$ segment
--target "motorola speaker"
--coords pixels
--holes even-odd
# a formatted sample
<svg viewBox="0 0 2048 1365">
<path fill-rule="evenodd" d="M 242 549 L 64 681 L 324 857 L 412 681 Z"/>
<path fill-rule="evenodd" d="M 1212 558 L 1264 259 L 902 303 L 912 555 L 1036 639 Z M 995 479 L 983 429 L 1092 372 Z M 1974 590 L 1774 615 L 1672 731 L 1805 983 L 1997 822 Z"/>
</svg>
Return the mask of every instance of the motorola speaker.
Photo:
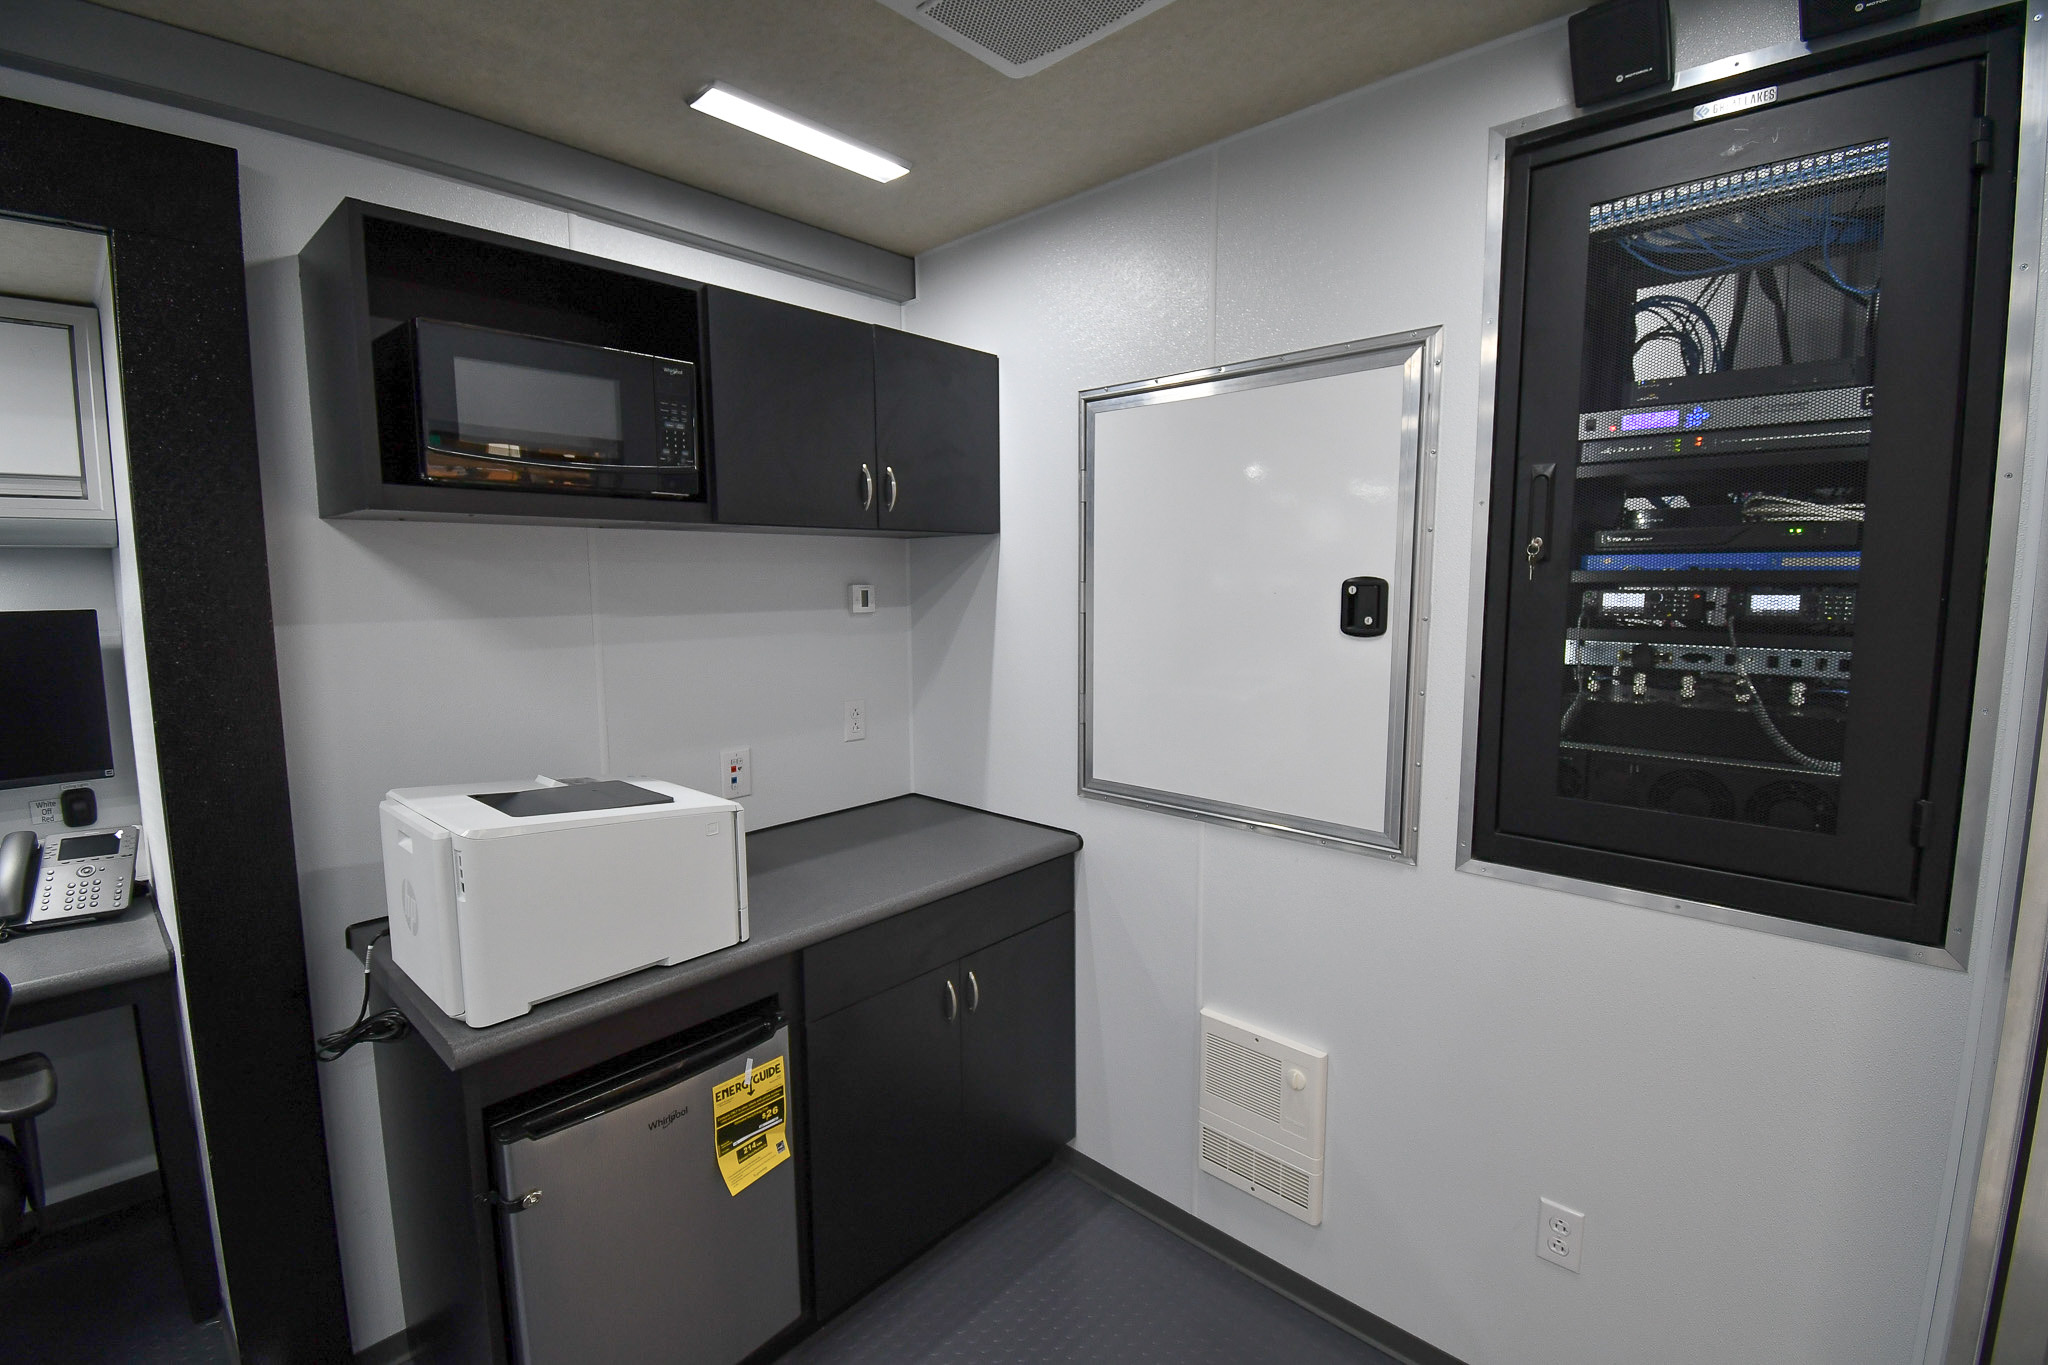
<svg viewBox="0 0 2048 1365">
<path fill-rule="evenodd" d="M 1878 23 L 1920 10 L 1920 0 L 1799 0 L 1801 38 L 1808 42 L 1866 25 Z"/>
<path fill-rule="evenodd" d="M 1605 0 L 1573 15 L 1569 21 L 1569 40 L 1575 104 L 1585 107 L 1666 84 L 1673 78 L 1668 0 Z"/>
</svg>

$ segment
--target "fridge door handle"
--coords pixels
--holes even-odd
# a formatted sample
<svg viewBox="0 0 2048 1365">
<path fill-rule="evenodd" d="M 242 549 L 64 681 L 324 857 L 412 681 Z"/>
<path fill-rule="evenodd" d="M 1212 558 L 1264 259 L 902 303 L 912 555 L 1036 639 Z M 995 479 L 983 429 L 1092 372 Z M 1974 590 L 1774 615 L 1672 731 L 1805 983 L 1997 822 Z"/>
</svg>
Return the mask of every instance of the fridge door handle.
<svg viewBox="0 0 2048 1365">
<path fill-rule="evenodd" d="M 508 1198 L 499 1195 L 494 1191 L 489 1191 L 477 1196 L 477 1200 L 512 1213 L 522 1212 L 535 1206 L 542 1200 L 544 1191 L 538 1187 L 516 1197 Z"/>
</svg>

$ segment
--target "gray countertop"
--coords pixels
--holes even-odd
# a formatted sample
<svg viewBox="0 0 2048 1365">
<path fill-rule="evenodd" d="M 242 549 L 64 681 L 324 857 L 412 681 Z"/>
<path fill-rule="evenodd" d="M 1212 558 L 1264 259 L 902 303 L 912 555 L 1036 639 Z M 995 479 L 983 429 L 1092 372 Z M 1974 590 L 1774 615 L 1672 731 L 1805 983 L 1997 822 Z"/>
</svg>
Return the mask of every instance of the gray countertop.
<svg viewBox="0 0 2048 1365">
<path fill-rule="evenodd" d="M 170 972 L 173 960 L 152 900 L 143 898 L 117 916 L 105 920 L 25 933 L 0 943 L 0 969 L 12 986 L 14 1008 L 25 1008 L 55 998 Z"/>
<path fill-rule="evenodd" d="M 446 1015 L 381 951 L 372 956 L 372 976 L 450 1070 L 464 1069 L 733 972 L 1080 849 L 1076 834 L 912 794 L 748 835 L 750 937 L 747 942 L 669 968 L 653 968 L 537 1006 L 529 1014 L 478 1030 Z"/>
</svg>

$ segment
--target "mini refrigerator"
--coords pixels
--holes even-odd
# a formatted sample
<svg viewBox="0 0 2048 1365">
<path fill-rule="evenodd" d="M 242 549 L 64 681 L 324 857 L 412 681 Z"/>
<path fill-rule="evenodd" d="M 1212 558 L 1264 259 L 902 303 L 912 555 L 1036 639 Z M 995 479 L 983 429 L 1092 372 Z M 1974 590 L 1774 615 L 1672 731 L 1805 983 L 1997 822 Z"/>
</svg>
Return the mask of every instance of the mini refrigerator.
<svg viewBox="0 0 2048 1365">
<path fill-rule="evenodd" d="M 504 1272 L 514 1358 L 530 1365 L 606 1360 L 674 1365 L 733 1365 L 794 1323 L 802 1312 L 794 1160 L 786 1157 L 734 1193 L 720 1170 L 713 1092 L 788 1054 L 788 1031 L 779 1017 L 762 1016 L 721 1028 L 609 1074 L 549 1093 L 491 1127 Z M 745 1121 L 771 1144 L 789 1142 L 786 1059 L 781 1099 Z"/>
</svg>

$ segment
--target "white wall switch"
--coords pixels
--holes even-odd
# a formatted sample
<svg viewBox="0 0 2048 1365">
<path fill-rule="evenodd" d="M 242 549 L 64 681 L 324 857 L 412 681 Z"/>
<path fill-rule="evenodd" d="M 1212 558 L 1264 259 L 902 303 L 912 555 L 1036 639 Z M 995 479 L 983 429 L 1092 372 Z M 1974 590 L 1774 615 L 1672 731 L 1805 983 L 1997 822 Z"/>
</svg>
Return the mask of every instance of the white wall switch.
<svg viewBox="0 0 2048 1365">
<path fill-rule="evenodd" d="M 751 795 L 751 747 L 739 747 L 720 751 L 721 777 L 719 793 L 729 799 Z"/>
<path fill-rule="evenodd" d="M 864 702 L 859 699 L 846 701 L 845 707 L 843 739 L 849 742 L 865 739 L 866 734 Z"/>
<path fill-rule="evenodd" d="M 866 584 L 852 584 L 849 590 L 849 604 L 851 612 L 855 614 L 872 614 L 877 610 L 873 585 Z"/>
<path fill-rule="evenodd" d="M 1537 1253 L 1540 1258 L 1553 1262 L 1576 1274 L 1580 1268 L 1580 1256 L 1586 1215 L 1549 1199 L 1540 1199 Z"/>
</svg>

